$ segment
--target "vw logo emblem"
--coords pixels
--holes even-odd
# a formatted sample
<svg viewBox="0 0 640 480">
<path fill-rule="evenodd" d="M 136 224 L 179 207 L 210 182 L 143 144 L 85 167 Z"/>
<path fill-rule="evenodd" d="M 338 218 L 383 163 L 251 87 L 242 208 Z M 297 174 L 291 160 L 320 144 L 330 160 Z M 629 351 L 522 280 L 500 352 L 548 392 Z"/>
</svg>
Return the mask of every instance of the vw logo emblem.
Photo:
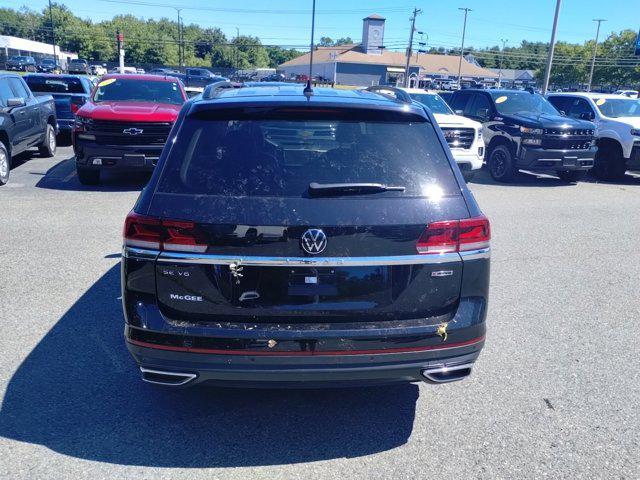
<svg viewBox="0 0 640 480">
<path fill-rule="evenodd" d="M 141 129 L 132 127 L 130 128 L 124 129 L 122 133 L 124 134 L 131 135 L 136 135 L 141 134 L 143 133 L 143 129 Z"/>
<path fill-rule="evenodd" d="M 301 238 L 301 246 L 304 251 L 309 254 L 317 254 L 322 253 L 325 249 L 327 245 L 327 238 L 325 234 L 322 230 L 318 229 L 309 229 L 304 232 Z"/>
</svg>

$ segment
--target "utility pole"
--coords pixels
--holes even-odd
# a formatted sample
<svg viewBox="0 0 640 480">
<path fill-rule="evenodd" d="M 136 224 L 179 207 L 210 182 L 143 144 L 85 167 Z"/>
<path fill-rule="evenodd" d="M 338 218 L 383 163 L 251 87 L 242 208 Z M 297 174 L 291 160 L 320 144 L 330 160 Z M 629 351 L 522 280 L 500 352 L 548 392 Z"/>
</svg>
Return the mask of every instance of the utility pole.
<svg viewBox="0 0 640 480">
<path fill-rule="evenodd" d="M 418 14 L 422 13 L 422 10 L 414 8 L 413 14 L 411 18 L 411 28 L 409 40 L 409 45 L 407 51 L 407 56 L 405 70 L 404 87 L 407 88 L 409 87 L 409 73 L 410 61 L 412 53 L 412 49 L 414 33 L 415 29 L 415 21 Z"/>
<path fill-rule="evenodd" d="M 551 71 L 554 52 L 555 47 L 555 43 L 557 28 L 558 19 L 561 6 L 561 0 L 557 0 L 556 5 L 554 18 L 552 32 L 548 54 L 546 65 L 545 74 L 542 91 L 542 95 L 546 95 L 548 89 Z"/>
<path fill-rule="evenodd" d="M 183 66 L 183 53 L 182 42 L 183 44 L 182 35 L 182 28 L 181 17 L 180 13 L 182 9 L 180 8 L 176 8 L 177 13 L 178 17 L 178 45 L 179 65 L 179 69 L 181 70 Z"/>
<path fill-rule="evenodd" d="M 55 28 L 53 20 L 51 0 L 49 0 L 49 10 L 51 27 L 51 31 L 53 50 L 54 61 L 57 66 L 56 45 Z"/>
<path fill-rule="evenodd" d="M 597 28 L 594 47 L 593 54 L 590 71 L 589 79 L 588 83 L 587 92 L 591 91 L 593 77 L 598 43 L 600 26 L 602 22 L 606 21 L 606 19 L 593 19 L 594 22 L 597 22 Z"/>
<path fill-rule="evenodd" d="M 499 71 L 498 88 L 502 87 L 501 86 L 502 73 L 503 61 L 505 46 L 508 41 L 507 39 L 501 39 L 502 44 L 502 48 L 500 58 L 499 67 Z"/>
<path fill-rule="evenodd" d="M 464 18 L 462 39 L 459 62 L 458 77 L 458 88 L 462 87 L 461 86 L 461 68 L 463 57 L 464 49 L 464 45 L 466 30 L 467 16 L 469 11 L 473 11 L 469 8 L 461 7 L 457 9 L 464 11 Z"/>
</svg>

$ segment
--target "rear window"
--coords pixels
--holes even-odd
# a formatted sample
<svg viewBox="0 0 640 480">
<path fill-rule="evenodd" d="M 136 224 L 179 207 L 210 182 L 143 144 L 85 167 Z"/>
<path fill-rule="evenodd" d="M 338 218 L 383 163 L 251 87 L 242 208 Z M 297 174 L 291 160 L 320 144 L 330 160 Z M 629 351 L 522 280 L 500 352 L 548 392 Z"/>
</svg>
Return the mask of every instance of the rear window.
<svg viewBox="0 0 640 480">
<path fill-rule="evenodd" d="M 53 78 L 37 77 L 25 77 L 26 81 L 30 88 L 33 92 L 52 93 L 86 93 L 80 79 L 76 78 L 63 78 L 57 77 Z"/>
<path fill-rule="evenodd" d="M 100 82 L 94 93 L 93 102 L 114 101 L 137 101 L 159 103 L 178 104 L 182 104 L 184 100 L 182 92 L 177 82 L 141 80 L 134 80 L 118 78 L 110 78 Z"/>
<path fill-rule="evenodd" d="M 457 194 L 459 190 L 444 150 L 431 124 L 426 122 L 360 121 L 321 119 L 290 120 L 261 118 L 257 119 L 223 120 L 186 119 L 173 146 L 158 187 L 160 192 L 232 196 L 293 197 L 307 196 L 310 183 L 377 183 L 406 187 L 404 192 L 387 192 L 374 194 L 388 196 L 436 196 Z"/>
</svg>

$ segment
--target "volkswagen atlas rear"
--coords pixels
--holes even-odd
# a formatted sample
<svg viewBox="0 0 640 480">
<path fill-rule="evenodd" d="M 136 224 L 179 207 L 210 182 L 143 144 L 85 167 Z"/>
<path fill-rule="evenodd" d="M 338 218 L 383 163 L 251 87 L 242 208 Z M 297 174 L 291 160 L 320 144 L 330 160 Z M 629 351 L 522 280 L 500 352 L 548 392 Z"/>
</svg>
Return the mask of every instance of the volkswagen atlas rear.
<svg viewBox="0 0 640 480">
<path fill-rule="evenodd" d="M 184 106 L 151 179 L 125 222 L 122 282 L 126 342 L 146 382 L 175 386 L 203 384 L 227 386 L 278 387 L 346 386 L 421 381 L 440 384 L 467 377 L 484 344 L 489 281 L 490 227 L 469 190 L 432 115 L 419 105 L 372 92 L 319 89 L 304 96 L 301 85 L 218 89 L 215 85 Z"/>
</svg>

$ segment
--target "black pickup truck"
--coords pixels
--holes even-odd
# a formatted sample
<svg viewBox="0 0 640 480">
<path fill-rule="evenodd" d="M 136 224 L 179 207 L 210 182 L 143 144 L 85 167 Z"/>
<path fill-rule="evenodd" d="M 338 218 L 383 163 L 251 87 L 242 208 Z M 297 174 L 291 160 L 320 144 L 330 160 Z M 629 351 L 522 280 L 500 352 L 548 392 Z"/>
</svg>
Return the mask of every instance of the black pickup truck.
<svg viewBox="0 0 640 480">
<path fill-rule="evenodd" d="M 549 102 L 539 94 L 513 90 L 484 90 L 468 89 L 455 92 L 449 102 L 455 112 L 482 123 L 486 150 L 485 160 L 490 173 L 495 180 L 503 182 L 511 181 L 520 169 L 532 171 L 553 173 L 565 181 L 574 182 L 580 179 L 594 164 L 594 158 L 597 150 L 594 137 L 595 125 L 591 122 L 565 117 Z"/>
<path fill-rule="evenodd" d="M 19 75 L 0 73 L 0 185 L 6 184 L 9 178 L 12 157 L 32 147 L 38 147 L 41 156 L 50 157 L 55 154 L 57 129 L 55 104 L 53 99 L 50 95 L 37 97 L 33 95 L 26 83 Z"/>
</svg>

